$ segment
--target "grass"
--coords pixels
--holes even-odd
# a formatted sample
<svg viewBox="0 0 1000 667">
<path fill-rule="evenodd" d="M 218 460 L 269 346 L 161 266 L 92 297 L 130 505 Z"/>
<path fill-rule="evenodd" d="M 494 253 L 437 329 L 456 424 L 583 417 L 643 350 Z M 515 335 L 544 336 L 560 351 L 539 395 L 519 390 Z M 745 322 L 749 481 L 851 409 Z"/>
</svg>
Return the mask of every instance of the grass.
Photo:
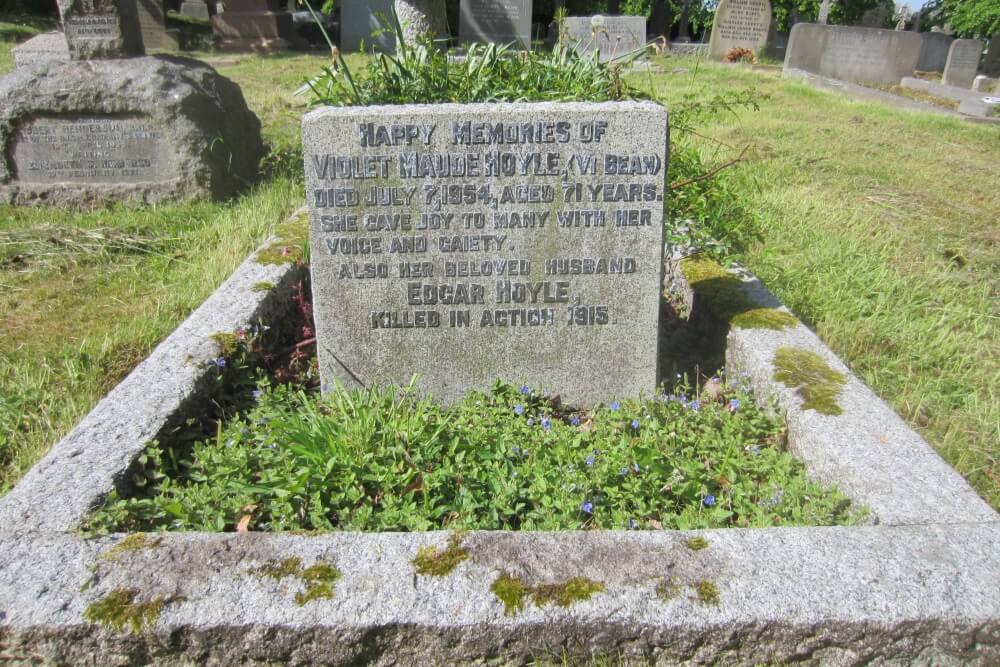
<svg viewBox="0 0 1000 667">
<path fill-rule="evenodd" d="M 699 148 L 712 165 L 735 157 L 745 144 L 753 146 L 733 175 L 744 202 L 760 215 L 764 239 L 745 256 L 750 268 L 854 370 L 937 448 L 994 507 L 1000 508 L 1000 418 L 998 344 L 1000 253 L 997 227 L 1000 129 L 935 115 L 901 111 L 863 103 L 782 80 L 778 72 L 703 64 L 692 58 L 672 57 L 662 60 L 665 73 L 636 75 L 634 84 L 653 88 L 670 104 L 752 86 L 769 95 L 760 113 L 721 115 L 700 129 Z M 160 207 L 143 211 L 100 210 L 76 215 L 56 210 L 0 208 L 0 234 L 18 234 L 18 245 L 0 245 L 0 486 L 6 489 L 162 338 L 174 328 L 303 198 L 298 171 L 299 118 L 305 102 L 289 92 L 327 63 L 321 56 L 206 56 L 222 73 L 240 83 L 272 146 L 271 174 L 257 190 L 233 202 Z M 9 46 L 48 26 L 0 21 L 0 72 L 10 70 Z M 78 230 L 73 240 L 23 264 L 11 256 L 44 247 L 53 228 Z M 83 231 L 139 241 L 137 250 L 112 241 L 103 249 L 87 250 Z M 352 69 L 364 68 L 362 59 L 351 58 Z"/>
<path fill-rule="evenodd" d="M 53 19 L 25 14 L 7 14 L 0 21 L 0 76 L 9 72 L 13 69 L 13 62 L 10 49 L 39 33 L 56 29 L 57 25 Z"/>
</svg>

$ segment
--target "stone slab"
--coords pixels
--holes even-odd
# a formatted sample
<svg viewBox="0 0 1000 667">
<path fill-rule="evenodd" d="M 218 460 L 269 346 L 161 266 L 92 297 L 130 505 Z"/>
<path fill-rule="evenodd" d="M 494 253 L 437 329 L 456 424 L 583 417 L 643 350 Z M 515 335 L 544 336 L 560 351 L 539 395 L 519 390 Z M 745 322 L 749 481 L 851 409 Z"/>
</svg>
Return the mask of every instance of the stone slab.
<svg viewBox="0 0 1000 667">
<path fill-rule="evenodd" d="M 179 13 L 189 17 L 209 21 L 212 14 L 208 5 L 204 0 L 186 0 L 181 3 Z"/>
<path fill-rule="evenodd" d="M 585 55 L 598 51 L 601 62 L 606 62 L 617 57 L 626 56 L 645 49 L 646 39 L 646 16 L 603 16 L 597 15 L 586 17 L 569 17 L 565 19 L 564 24 L 570 44 L 574 45 L 577 52 Z"/>
<path fill-rule="evenodd" d="M 148 51 L 155 50 L 162 50 L 175 51 L 179 49 L 179 34 L 176 30 L 167 31 L 165 24 L 165 13 L 163 7 L 163 0 L 134 0 L 138 13 L 140 29 L 144 50 Z"/>
<path fill-rule="evenodd" d="M 784 62 L 784 70 L 799 70 L 852 83 L 895 85 L 905 76 L 912 76 L 918 62 L 923 42 L 919 35 L 913 32 L 799 23 L 792 28 Z"/>
<path fill-rule="evenodd" d="M 384 23 L 380 16 L 391 17 L 394 5 L 393 0 L 342 0 L 340 4 L 340 37 L 339 48 L 346 52 L 355 52 L 363 49 L 369 51 L 376 50 L 389 53 L 395 52 L 395 35 L 384 30 Z"/>
<path fill-rule="evenodd" d="M 57 0 L 64 33 L 72 60 L 80 60 L 136 57 L 144 54 L 138 11 L 134 0 Z"/>
<path fill-rule="evenodd" d="M 11 55 L 15 68 L 24 67 L 29 67 L 50 62 L 64 62 L 70 59 L 69 52 L 65 37 L 61 32 L 54 31 L 40 34 L 26 41 L 11 49 Z"/>
<path fill-rule="evenodd" d="M 954 36 L 939 32 L 925 32 L 920 34 L 922 45 L 916 70 L 926 72 L 943 72 L 947 59 L 949 48 L 954 40 Z"/>
<path fill-rule="evenodd" d="M 188 58 L 144 57 L 124 60 L 54 62 L 28 69 L 23 68 L 0 80 L 0 145 L 5 148 L 0 160 L 0 201 L 16 204 L 93 205 L 115 200 L 136 203 L 230 196 L 257 179 L 257 166 L 263 153 L 259 121 L 247 107 L 239 87 L 203 63 Z"/>
<path fill-rule="evenodd" d="M 943 72 L 942 83 L 960 88 L 970 89 L 977 73 L 982 52 L 982 44 L 976 39 L 958 39 L 952 43 L 948 52 L 947 61 Z"/>
<path fill-rule="evenodd" d="M 533 0 L 461 0 L 459 16 L 459 42 L 464 43 L 485 43 L 514 44 L 523 48 L 530 48 Z"/>
<path fill-rule="evenodd" d="M 1000 99 L 992 96 L 986 91 L 978 92 L 970 90 L 910 77 L 905 77 L 901 82 L 901 87 L 917 90 L 923 90 L 939 97 L 954 100 L 959 102 L 958 112 L 965 114 L 981 117 L 989 117 L 992 111 L 1000 105 Z"/>
<path fill-rule="evenodd" d="M 583 405 L 652 393 L 655 387 L 667 125 L 666 110 L 652 103 L 569 104 L 430 105 L 318 109 L 303 118 L 303 142 L 310 216 L 314 305 L 321 375 L 328 390 L 335 380 L 349 387 L 408 383 L 415 373 L 418 388 L 449 404 L 472 388 L 487 389 L 499 378 L 559 393 L 566 404 Z"/>
<path fill-rule="evenodd" d="M 748 48 L 758 55 L 762 54 L 767 38 L 770 26 L 772 12 L 769 0 L 720 0 L 717 7 L 709 42 L 709 58 L 720 61 L 724 60 L 728 52 L 734 48 Z"/>
</svg>

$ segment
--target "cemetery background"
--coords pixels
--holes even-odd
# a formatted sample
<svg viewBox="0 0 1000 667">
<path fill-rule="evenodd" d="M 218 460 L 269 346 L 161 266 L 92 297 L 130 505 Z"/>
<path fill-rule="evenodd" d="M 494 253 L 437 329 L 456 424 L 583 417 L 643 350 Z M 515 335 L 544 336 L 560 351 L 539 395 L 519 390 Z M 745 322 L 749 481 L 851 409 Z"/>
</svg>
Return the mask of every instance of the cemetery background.
<svg viewBox="0 0 1000 667">
<path fill-rule="evenodd" d="M 1000 139 L 996 130 L 840 100 L 781 80 L 773 73 L 721 67 L 674 57 L 664 61 L 669 74 L 647 75 L 670 106 L 753 87 L 766 112 L 708 119 L 697 146 L 709 163 L 721 162 L 749 143 L 748 161 L 730 172 L 729 186 L 753 215 L 763 240 L 744 249 L 735 243 L 723 251 L 744 260 L 807 322 L 996 506 L 1000 505 L 997 441 L 998 406 L 992 389 L 998 376 L 996 321 L 995 160 Z M 218 69 L 241 85 L 272 147 L 264 183 L 244 198 L 225 204 L 203 203 L 124 212 L 114 210 L 77 214 L 62 210 L 0 209 L 4 236 L 0 307 L 4 326 L 0 364 L 0 457 L 6 489 L 195 307 L 302 199 L 298 120 L 303 102 L 290 94 L 304 76 L 314 74 L 325 60 L 305 54 L 220 59 Z M 1 67 L 10 70 L 9 47 L 43 25 L 2 24 L 5 46 L 0 52 Z M 726 242 L 750 229 L 717 227 L 713 233 Z M 348 58 L 357 70 L 360 56 Z"/>
</svg>

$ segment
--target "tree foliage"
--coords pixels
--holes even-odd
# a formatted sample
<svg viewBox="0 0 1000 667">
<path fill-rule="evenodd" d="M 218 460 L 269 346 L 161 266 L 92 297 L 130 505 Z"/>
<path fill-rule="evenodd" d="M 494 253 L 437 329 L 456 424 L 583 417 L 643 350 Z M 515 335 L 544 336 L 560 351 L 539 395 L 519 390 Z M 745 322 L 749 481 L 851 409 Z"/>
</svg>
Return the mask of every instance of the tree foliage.
<svg viewBox="0 0 1000 667">
<path fill-rule="evenodd" d="M 935 22 L 941 24 L 947 23 L 960 37 L 989 38 L 1000 33 L 1000 0 L 936 0 L 923 8 Z"/>
</svg>

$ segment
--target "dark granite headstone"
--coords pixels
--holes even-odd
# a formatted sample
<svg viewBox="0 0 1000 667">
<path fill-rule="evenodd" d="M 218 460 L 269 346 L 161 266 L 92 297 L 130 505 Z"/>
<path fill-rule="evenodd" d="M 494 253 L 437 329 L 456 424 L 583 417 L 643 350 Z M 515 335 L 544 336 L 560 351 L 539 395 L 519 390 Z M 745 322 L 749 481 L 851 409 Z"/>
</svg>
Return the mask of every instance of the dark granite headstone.
<svg viewBox="0 0 1000 667">
<path fill-rule="evenodd" d="M 459 40 L 463 43 L 484 43 L 515 44 L 524 48 L 530 47 L 531 33 L 531 22 L 533 5 L 532 0 L 461 0 L 459 19 Z"/>
<path fill-rule="evenodd" d="M 646 18 L 642 16 L 597 16 L 586 17 L 568 17 L 564 23 L 570 43 L 582 54 L 587 54 L 598 50 L 600 60 L 604 61 L 623 56 L 644 48 L 646 41 Z"/>
<path fill-rule="evenodd" d="M 657 375 L 658 318 L 662 277 L 663 215 L 667 158 L 667 112 L 655 103 L 498 104 L 322 108 L 303 118 L 303 142 L 310 221 L 311 270 L 321 378 L 327 391 L 338 381 L 349 387 L 407 383 L 415 373 L 419 388 L 450 404 L 470 388 L 487 389 L 497 377 L 560 394 L 565 403 L 579 405 L 654 392 Z"/>
</svg>

